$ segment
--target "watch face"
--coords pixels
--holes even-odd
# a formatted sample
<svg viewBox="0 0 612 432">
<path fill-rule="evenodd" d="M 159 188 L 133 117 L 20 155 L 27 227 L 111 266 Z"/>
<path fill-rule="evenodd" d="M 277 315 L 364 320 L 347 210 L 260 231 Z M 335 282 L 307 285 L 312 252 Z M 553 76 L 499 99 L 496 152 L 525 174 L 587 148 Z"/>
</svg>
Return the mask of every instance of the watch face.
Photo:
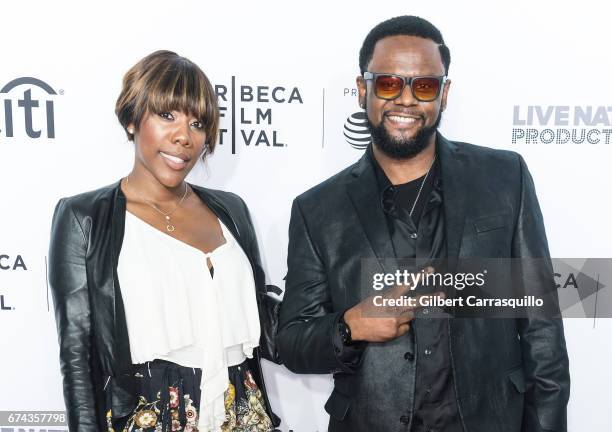
<svg viewBox="0 0 612 432">
<path fill-rule="evenodd" d="M 349 328 L 343 323 L 339 323 L 339 328 L 342 342 L 345 344 L 349 342 L 350 336 Z"/>
</svg>

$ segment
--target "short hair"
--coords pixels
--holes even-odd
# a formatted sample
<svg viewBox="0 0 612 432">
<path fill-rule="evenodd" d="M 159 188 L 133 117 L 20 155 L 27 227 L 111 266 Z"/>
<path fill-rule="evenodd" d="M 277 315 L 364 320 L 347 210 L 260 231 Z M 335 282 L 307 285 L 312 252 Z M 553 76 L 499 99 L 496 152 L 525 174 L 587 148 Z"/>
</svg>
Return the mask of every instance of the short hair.
<svg viewBox="0 0 612 432">
<path fill-rule="evenodd" d="M 435 26 L 425 19 L 415 16 L 398 16 L 382 22 L 375 26 L 368 34 L 365 38 L 359 53 L 359 64 L 361 75 L 365 72 L 368 65 L 371 61 L 376 43 L 380 40 L 387 37 L 400 35 L 415 36 L 431 40 L 438 44 L 439 49 L 446 75 L 448 74 L 451 58 L 449 49 L 445 44 L 441 33 Z"/>
<path fill-rule="evenodd" d="M 206 137 L 206 154 L 212 153 L 216 144 L 219 127 L 219 111 L 217 99 L 213 87 L 204 72 L 192 61 L 173 52 L 164 50 L 160 50 L 152 53 L 142 59 L 124 74 L 122 90 L 116 102 L 115 112 L 129 139 L 133 140 L 134 136 L 127 131 L 128 124 L 132 123 L 138 128 L 146 112 L 158 114 L 169 111 L 180 111 L 194 116 L 202 123 Z"/>
</svg>

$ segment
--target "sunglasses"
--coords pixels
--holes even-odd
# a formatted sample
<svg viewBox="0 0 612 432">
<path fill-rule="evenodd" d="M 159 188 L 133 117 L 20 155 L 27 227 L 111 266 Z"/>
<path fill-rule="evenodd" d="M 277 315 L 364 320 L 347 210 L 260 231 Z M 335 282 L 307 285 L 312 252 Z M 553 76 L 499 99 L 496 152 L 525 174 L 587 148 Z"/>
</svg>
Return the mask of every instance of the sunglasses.
<svg viewBox="0 0 612 432">
<path fill-rule="evenodd" d="M 363 77 L 366 81 L 371 80 L 374 82 L 374 93 L 379 99 L 392 100 L 398 98 L 402 93 L 406 85 L 410 87 L 413 97 L 417 100 L 423 102 L 430 102 L 438 98 L 442 87 L 446 80 L 446 76 L 429 76 L 405 77 L 400 75 L 376 73 L 365 71 Z"/>
</svg>

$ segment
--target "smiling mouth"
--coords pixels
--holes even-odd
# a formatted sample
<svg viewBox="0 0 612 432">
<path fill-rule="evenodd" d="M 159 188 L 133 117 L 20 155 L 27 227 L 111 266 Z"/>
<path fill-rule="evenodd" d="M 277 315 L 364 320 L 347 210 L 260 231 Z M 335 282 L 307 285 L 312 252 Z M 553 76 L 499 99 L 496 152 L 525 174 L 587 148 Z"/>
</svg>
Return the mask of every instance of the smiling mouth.
<svg viewBox="0 0 612 432">
<path fill-rule="evenodd" d="M 406 117 L 394 115 L 391 115 L 386 117 L 395 122 L 407 124 L 412 124 L 417 122 L 418 118 L 412 117 Z"/>
<path fill-rule="evenodd" d="M 182 159 L 176 156 L 171 155 L 160 151 L 160 155 L 166 159 L 176 164 L 186 164 L 187 162 L 187 160 Z"/>
<path fill-rule="evenodd" d="M 411 126 L 416 124 L 422 119 L 417 116 L 408 116 L 392 114 L 389 114 L 385 116 L 387 120 L 394 124 L 404 126 Z"/>
</svg>

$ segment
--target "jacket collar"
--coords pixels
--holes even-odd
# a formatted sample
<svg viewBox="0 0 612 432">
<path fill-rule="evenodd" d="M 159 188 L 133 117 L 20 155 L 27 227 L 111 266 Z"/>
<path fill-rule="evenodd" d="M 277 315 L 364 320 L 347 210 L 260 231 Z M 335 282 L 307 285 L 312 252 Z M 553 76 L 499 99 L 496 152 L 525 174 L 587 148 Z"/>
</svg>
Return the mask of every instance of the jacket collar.
<svg viewBox="0 0 612 432">
<path fill-rule="evenodd" d="M 448 140 L 438 133 L 438 155 L 440 162 L 443 193 L 443 202 L 445 214 L 445 227 L 446 233 L 448 258 L 452 260 L 457 258 L 459 255 L 465 222 L 466 204 L 468 201 L 469 192 L 465 186 L 467 177 L 466 166 L 466 158 L 461 146 Z"/>
<path fill-rule="evenodd" d="M 373 249 L 383 268 L 387 267 L 384 263 L 385 259 L 394 258 L 394 252 L 382 205 L 378 197 L 378 185 L 374 168 L 366 153 L 361 158 L 350 170 L 350 174 L 347 184 L 347 191 L 367 237 Z M 448 258 L 456 258 L 459 254 L 463 232 L 465 216 L 466 192 L 463 185 L 465 172 L 465 157 L 459 145 L 448 140 L 437 131 L 437 152 L 440 163 L 441 177 L 445 218 L 445 224 Z"/>
<path fill-rule="evenodd" d="M 240 231 L 235 221 L 227 207 L 217 198 L 214 193 L 207 189 L 202 187 L 190 184 L 193 190 L 196 194 L 212 211 L 230 231 L 241 246 L 245 253 L 249 256 L 247 247 L 246 240 Z"/>
<path fill-rule="evenodd" d="M 382 268 L 387 272 L 391 272 L 394 265 L 395 254 L 381 200 L 379 198 L 379 188 L 375 170 L 366 152 L 352 168 L 346 185 L 348 194 L 371 246 Z"/>
</svg>

